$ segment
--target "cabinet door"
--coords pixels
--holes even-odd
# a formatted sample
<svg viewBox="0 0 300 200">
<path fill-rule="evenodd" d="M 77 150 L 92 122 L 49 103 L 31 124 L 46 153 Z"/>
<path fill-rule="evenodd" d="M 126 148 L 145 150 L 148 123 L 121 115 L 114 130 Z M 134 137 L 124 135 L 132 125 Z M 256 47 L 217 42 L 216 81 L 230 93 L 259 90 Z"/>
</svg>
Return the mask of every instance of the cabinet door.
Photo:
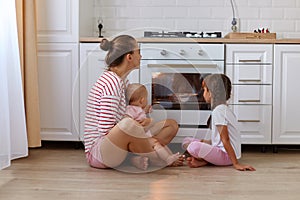
<svg viewBox="0 0 300 200">
<path fill-rule="evenodd" d="M 72 42 L 79 42 L 79 0 L 36 0 L 37 14 L 37 22 L 38 42 L 61 42 L 65 43 Z"/>
<path fill-rule="evenodd" d="M 270 105 L 233 105 L 235 106 L 231 106 L 231 107 L 237 118 L 238 123 L 241 135 L 241 138 L 242 144 L 271 144 L 271 122 L 272 106 Z"/>
<path fill-rule="evenodd" d="M 273 93 L 273 144 L 300 144 L 300 125 L 299 121 L 300 117 L 300 108 L 299 104 L 300 100 L 299 84 L 300 64 L 300 45 L 275 45 L 275 59 Z"/>
<path fill-rule="evenodd" d="M 89 91 L 93 85 L 104 71 L 106 69 L 105 58 L 106 52 L 102 51 L 99 47 L 99 43 L 81 43 L 80 46 L 80 137 L 82 141 L 83 139 L 84 127 L 84 123 L 86 108 L 87 96 L 88 98 Z"/>
<path fill-rule="evenodd" d="M 78 102 L 79 98 L 78 93 L 78 87 L 76 83 L 76 79 L 78 74 L 78 45 L 74 44 L 38 44 L 38 63 L 39 85 L 41 124 L 41 134 L 42 140 L 54 140 L 75 141 L 79 141 L 78 128 L 78 115 L 79 109 Z"/>
</svg>

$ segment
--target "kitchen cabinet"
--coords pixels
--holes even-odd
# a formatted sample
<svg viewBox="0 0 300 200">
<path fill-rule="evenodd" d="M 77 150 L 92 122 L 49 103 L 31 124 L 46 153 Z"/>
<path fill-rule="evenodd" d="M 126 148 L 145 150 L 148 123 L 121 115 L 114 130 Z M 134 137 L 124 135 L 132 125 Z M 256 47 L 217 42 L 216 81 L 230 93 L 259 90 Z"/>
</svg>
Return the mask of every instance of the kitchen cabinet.
<svg viewBox="0 0 300 200">
<path fill-rule="evenodd" d="M 75 141 L 79 140 L 77 128 L 78 116 L 78 88 L 75 83 L 78 76 L 78 48 L 76 44 L 70 43 L 66 44 L 48 43 L 38 44 L 38 65 L 39 87 L 40 108 L 41 122 L 41 134 L 42 140 L 52 140 Z"/>
<path fill-rule="evenodd" d="M 273 44 L 226 44 L 226 73 L 232 81 L 232 95 L 229 104 L 237 118 L 241 134 L 242 144 L 271 144 L 272 129 L 272 84 L 273 62 Z"/>
<path fill-rule="evenodd" d="M 99 77 L 107 68 L 105 61 L 106 52 L 100 49 L 99 43 L 80 43 L 80 57 L 79 78 L 80 76 L 79 83 L 79 93 L 80 93 L 79 97 L 80 111 L 79 109 L 80 117 L 80 139 L 83 140 L 84 125 L 84 121 L 86 109 L 86 103 L 89 92 L 92 86 L 96 81 Z M 134 70 L 128 75 L 128 79 L 130 83 L 139 83 L 139 70 Z"/>
<path fill-rule="evenodd" d="M 79 31 L 79 0 L 40 0 L 36 1 L 37 13 L 37 28 L 38 50 L 39 95 L 40 101 L 41 127 L 41 136 L 42 140 L 54 140 L 75 141 L 79 141 L 78 126 L 79 118 L 78 116 L 79 108 L 78 104 L 79 100 L 79 90 L 76 81 L 78 77 Z"/>
<path fill-rule="evenodd" d="M 37 38 L 39 43 L 74 43 L 78 42 L 79 38 L 79 0 L 36 0 L 37 14 L 37 30 L 38 34 Z"/>
<path fill-rule="evenodd" d="M 273 96 L 274 94 L 273 103 L 273 133 L 272 144 L 300 144 L 300 125 L 299 121 L 300 117 L 300 108 L 299 104 L 300 100 L 300 94 L 297 89 L 299 79 L 300 69 L 300 45 L 287 45 L 275 44 L 274 51 L 274 83 Z"/>
</svg>

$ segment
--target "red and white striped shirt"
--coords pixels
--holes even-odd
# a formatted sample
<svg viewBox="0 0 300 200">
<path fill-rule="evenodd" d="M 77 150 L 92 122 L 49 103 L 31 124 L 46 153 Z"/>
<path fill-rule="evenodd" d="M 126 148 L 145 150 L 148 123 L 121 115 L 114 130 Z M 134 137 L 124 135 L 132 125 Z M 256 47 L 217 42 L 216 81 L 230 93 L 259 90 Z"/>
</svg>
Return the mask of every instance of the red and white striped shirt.
<svg viewBox="0 0 300 200">
<path fill-rule="evenodd" d="M 118 75 L 111 71 L 105 71 L 102 75 L 96 82 L 91 89 L 88 97 L 87 102 L 85 121 L 84 141 L 85 147 L 85 152 L 89 152 L 93 144 L 96 139 L 105 135 L 122 119 L 125 113 L 126 104 L 125 93 L 125 88 L 129 81 L 123 81 Z"/>
</svg>

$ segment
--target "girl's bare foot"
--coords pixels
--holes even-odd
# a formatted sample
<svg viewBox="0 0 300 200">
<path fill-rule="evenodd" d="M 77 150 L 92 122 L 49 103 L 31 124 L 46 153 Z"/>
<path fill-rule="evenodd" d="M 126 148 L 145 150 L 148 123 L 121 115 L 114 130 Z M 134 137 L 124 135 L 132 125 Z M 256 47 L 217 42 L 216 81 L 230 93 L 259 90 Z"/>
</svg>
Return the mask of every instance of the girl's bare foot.
<svg viewBox="0 0 300 200">
<path fill-rule="evenodd" d="M 208 164 L 208 162 L 203 159 L 198 159 L 193 157 L 189 157 L 185 160 L 187 160 L 187 165 L 192 168 L 196 168 L 204 166 Z"/>
<path fill-rule="evenodd" d="M 149 159 L 148 157 L 138 156 L 133 156 L 131 159 L 131 161 L 132 165 L 139 169 L 144 170 L 144 171 L 148 169 L 149 163 Z"/>
<path fill-rule="evenodd" d="M 183 166 L 183 163 L 185 159 L 185 156 L 183 155 L 179 155 L 181 154 L 177 153 L 175 154 L 174 154 L 167 159 L 167 162 L 168 166 L 173 167 Z"/>
</svg>

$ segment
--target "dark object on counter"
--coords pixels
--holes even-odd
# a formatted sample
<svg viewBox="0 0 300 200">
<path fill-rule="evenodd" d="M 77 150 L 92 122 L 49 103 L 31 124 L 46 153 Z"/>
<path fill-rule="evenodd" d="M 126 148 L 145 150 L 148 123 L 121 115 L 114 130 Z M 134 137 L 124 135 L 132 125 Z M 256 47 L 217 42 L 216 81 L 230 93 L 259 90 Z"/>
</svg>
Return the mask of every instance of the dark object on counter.
<svg viewBox="0 0 300 200">
<path fill-rule="evenodd" d="M 102 23 L 99 23 L 98 26 L 99 32 L 99 36 L 97 37 L 102 38 L 104 37 L 102 36 L 101 33 L 103 27 Z"/>
<path fill-rule="evenodd" d="M 195 32 L 191 31 L 177 32 L 168 32 L 164 31 L 160 32 L 146 31 L 144 33 L 144 37 L 161 38 L 221 38 L 222 36 L 222 32 Z"/>
</svg>

